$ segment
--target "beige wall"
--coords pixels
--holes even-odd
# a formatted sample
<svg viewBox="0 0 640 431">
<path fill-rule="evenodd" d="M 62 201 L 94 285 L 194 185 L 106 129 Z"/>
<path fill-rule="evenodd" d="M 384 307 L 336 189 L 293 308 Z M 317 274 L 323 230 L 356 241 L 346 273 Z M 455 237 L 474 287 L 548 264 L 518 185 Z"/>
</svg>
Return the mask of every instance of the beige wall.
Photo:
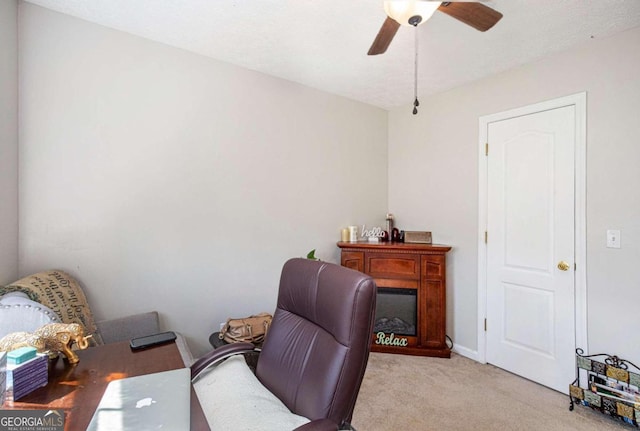
<svg viewBox="0 0 640 431">
<path fill-rule="evenodd" d="M 155 309 L 161 312 L 166 327 L 186 334 L 196 355 L 208 348 L 207 336 L 228 318 L 274 309 L 280 269 L 286 258 L 303 256 L 314 247 L 322 260 L 338 261 L 339 228 L 354 223 L 383 224 L 387 203 L 387 112 L 298 85 L 22 3 L 20 22 L 20 188 L 21 218 L 20 275 L 54 267 L 69 271 L 80 280 L 99 319 Z"/>
<path fill-rule="evenodd" d="M 18 9 L 17 0 L 2 0 L 0 4 L 0 284 L 8 283 L 16 279 L 18 272 L 18 119 L 17 115 L 18 105 L 18 54 L 17 19 Z"/>
<path fill-rule="evenodd" d="M 589 348 L 591 352 L 610 352 L 630 359 L 640 357 L 640 346 L 633 335 L 640 322 L 636 304 L 640 303 L 640 194 L 637 189 L 640 184 L 640 84 L 638 80 L 640 28 L 607 39 L 587 41 L 581 46 L 536 62 L 435 96 L 422 99 L 419 115 L 411 116 L 411 106 L 393 110 L 389 116 L 389 210 L 397 215 L 398 224 L 405 229 L 431 230 L 435 241 L 453 246 L 448 265 L 448 332 L 459 349 L 472 357 L 477 349 L 478 145 L 479 130 L 478 119 L 482 116 L 583 91 L 587 92 L 587 276 Z M 619 250 L 605 248 L 605 233 L 607 229 L 621 229 L 622 246 Z"/>
</svg>

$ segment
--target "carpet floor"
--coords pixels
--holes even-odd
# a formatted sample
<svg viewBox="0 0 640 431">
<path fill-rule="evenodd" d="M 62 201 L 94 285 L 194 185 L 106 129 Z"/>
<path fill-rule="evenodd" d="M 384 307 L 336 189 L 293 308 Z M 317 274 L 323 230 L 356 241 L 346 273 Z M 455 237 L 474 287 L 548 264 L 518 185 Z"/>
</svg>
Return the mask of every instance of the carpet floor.
<svg viewBox="0 0 640 431">
<path fill-rule="evenodd" d="M 498 430 L 593 431 L 612 430 L 637 431 L 637 428 L 577 404 L 574 411 L 569 411 L 569 397 L 565 395 L 490 365 L 482 364 L 456 354 L 447 359 L 376 353 L 371 353 L 368 365 L 354 412 L 352 424 L 359 431 L 389 431 L 393 430 L 416 431 Z"/>
</svg>

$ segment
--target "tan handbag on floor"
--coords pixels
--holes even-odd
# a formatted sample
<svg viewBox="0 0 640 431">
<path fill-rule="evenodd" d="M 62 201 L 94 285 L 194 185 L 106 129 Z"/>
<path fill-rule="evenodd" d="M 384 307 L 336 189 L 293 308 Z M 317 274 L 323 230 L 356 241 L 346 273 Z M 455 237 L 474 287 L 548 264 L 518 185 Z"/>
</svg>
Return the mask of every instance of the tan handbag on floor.
<svg viewBox="0 0 640 431">
<path fill-rule="evenodd" d="M 243 342 L 250 342 L 254 344 L 260 344 L 263 342 L 272 320 L 272 316 L 268 313 L 259 313 L 261 314 L 251 316 L 244 318 L 229 318 L 220 332 L 219 338 L 228 343 Z"/>
</svg>

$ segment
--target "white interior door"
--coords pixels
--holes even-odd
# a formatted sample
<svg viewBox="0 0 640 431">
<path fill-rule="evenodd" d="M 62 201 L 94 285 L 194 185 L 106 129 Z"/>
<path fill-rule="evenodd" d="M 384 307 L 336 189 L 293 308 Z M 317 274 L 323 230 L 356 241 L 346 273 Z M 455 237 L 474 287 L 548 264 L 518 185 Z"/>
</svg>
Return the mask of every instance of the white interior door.
<svg viewBox="0 0 640 431">
<path fill-rule="evenodd" d="M 487 195 L 486 296 L 486 356 L 487 362 L 552 388 L 566 393 L 568 384 L 575 378 L 575 305 L 574 240 L 575 218 L 574 212 L 575 146 L 575 106 L 565 106 L 488 123 Z"/>
</svg>

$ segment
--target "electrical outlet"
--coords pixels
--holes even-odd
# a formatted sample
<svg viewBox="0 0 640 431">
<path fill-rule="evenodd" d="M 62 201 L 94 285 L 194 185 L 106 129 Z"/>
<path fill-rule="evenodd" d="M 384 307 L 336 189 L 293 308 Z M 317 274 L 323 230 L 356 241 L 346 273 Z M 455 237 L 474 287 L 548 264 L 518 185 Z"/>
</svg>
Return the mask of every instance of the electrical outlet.
<svg viewBox="0 0 640 431">
<path fill-rule="evenodd" d="M 620 231 L 618 230 L 607 230 L 607 248 L 620 248 L 621 241 L 620 240 Z"/>
</svg>

